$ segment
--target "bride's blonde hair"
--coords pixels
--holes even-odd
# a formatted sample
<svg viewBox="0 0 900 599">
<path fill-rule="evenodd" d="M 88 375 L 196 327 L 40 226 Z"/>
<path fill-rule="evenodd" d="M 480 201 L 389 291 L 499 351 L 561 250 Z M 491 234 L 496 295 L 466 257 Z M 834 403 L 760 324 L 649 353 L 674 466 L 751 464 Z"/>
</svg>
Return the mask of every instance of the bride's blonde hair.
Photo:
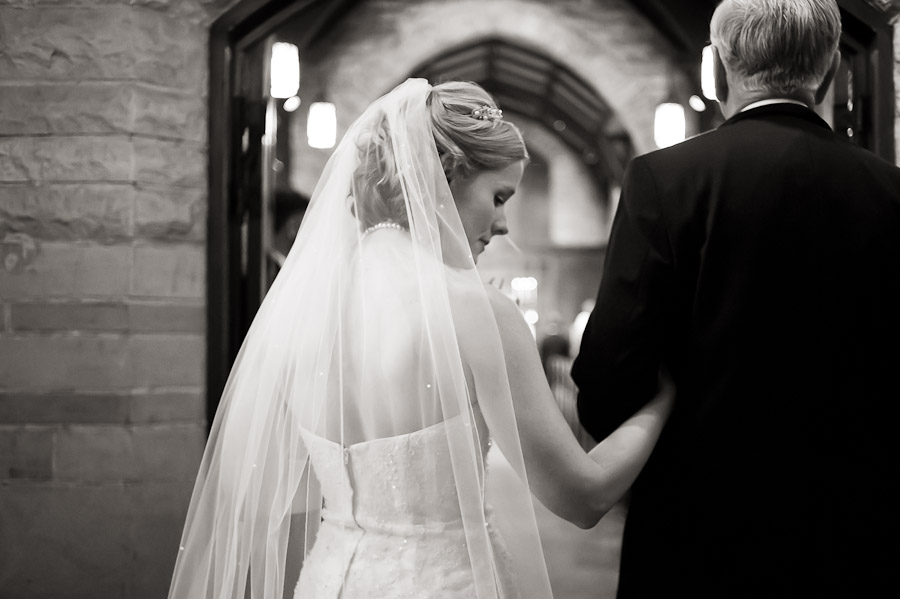
<svg viewBox="0 0 900 599">
<path fill-rule="evenodd" d="M 500 119 L 477 118 L 474 114 L 477 110 L 497 108 L 496 102 L 480 85 L 470 82 L 450 81 L 433 86 L 427 96 L 426 103 L 430 110 L 432 133 L 443 170 L 448 182 L 484 170 L 498 170 L 529 157 L 521 132 L 513 123 Z M 353 194 L 355 198 L 357 219 L 363 229 L 385 222 L 392 222 L 408 228 L 408 218 L 394 158 L 388 121 L 382 114 L 358 141 L 359 165 L 354 176 Z"/>
<path fill-rule="evenodd" d="M 445 174 L 449 181 L 459 177 L 466 177 L 479 170 L 498 170 L 529 157 L 520 130 L 509 121 L 476 118 L 473 114 L 476 110 L 487 108 L 498 108 L 492 97 L 480 86 L 474 83 L 453 81 L 440 84 L 433 87 L 427 101 L 431 111 L 434 138 Z"/>
</svg>

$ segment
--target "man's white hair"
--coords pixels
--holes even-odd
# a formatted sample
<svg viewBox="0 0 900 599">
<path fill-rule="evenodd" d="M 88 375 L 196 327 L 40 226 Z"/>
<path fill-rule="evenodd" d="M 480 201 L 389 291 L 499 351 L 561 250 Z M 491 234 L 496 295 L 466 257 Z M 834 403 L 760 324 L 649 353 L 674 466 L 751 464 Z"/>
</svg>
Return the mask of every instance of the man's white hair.
<svg viewBox="0 0 900 599">
<path fill-rule="evenodd" d="M 839 8 L 835 0 L 731 0 L 731 10 L 716 9 L 711 22 L 711 42 L 730 71 L 740 79 L 739 83 L 746 91 L 767 91 L 786 95 L 803 90 L 815 90 L 821 83 L 840 41 L 841 19 Z"/>
</svg>

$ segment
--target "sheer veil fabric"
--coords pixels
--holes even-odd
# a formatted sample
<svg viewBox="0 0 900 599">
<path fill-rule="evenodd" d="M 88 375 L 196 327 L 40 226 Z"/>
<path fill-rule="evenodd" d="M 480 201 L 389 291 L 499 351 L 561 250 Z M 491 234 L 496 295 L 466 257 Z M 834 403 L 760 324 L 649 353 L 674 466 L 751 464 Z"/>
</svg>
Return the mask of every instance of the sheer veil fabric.
<svg viewBox="0 0 900 599">
<path fill-rule="evenodd" d="M 433 138 L 429 102 L 431 86 L 424 80 L 409 80 L 378 100 L 352 125 L 327 164 L 293 248 L 257 314 L 232 369 L 212 427 L 187 516 L 169 594 L 170 599 L 278 599 L 294 582 L 288 575 L 311 549 L 322 518 L 323 495 L 310 462 L 310 437 L 341 445 L 346 455 L 355 446 L 428 429 L 438 434 L 450 460 L 440 464 L 438 455 L 418 458 L 434 461 L 433 474 L 416 481 L 418 495 L 437 485 L 441 467 L 453 478 L 450 499 L 462 530 L 474 597 L 483 599 L 513 596 L 503 580 L 515 580 L 524 598 L 550 598 L 551 593 L 528 486 L 499 333 L 483 282 L 479 277 Z M 490 472 L 484 466 L 489 434 L 519 478 L 512 486 L 489 485 Z M 516 532 L 494 534 L 490 510 L 515 514 Z M 415 506 L 413 521 L 425 530 L 434 515 L 428 504 Z M 498 545 L 496 536 L 511 538 L 508 552 Z M 342 482 L 352 498 L 354 481 L 345 475 Z M 306 527 L 300 536 L 290 530 L 299 522 Z"/>
</svg>

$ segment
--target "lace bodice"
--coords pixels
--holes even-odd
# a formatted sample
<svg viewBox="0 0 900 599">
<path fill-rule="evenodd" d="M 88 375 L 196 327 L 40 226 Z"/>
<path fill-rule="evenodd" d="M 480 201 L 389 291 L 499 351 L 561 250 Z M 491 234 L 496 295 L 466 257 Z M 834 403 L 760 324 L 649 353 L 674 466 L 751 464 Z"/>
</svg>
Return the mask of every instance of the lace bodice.
<svg viewBox="0 0 900 599">
<path fill-rule="evenodd" d="M 464 426 L 461 419 L 453 419 L 412 433 L 357 443 L 347 447 L 307 432 L 303 434 L 325 502 L 320 529 L 312 551 L 305 561 L 295 595 L 299 599 L 438 597 L 459 598 L 475 596 L 471 570 L 448 444 L 448 427 Z M 480 418 L 475 431 L 482 450 L 482 465 L 490 443 L 486 428 Z"/>
<path fill-rule="evenodd" d="M 426 526 L 438 530 L 446 526 L 458 526 L 461 517 L 454 487 L 454 478 L 447 442 L 446 423 L 442 423 L 412 433 L 357 443 L 343 449 L 340 444 L 311 434 L 304 434 L 310 453 L 310 458 L 321 486 L 329 518 L 341 520 L 367 531 L 382 531 L 393 534 L 410 532 L 409 528 Z M 484 451 L 488 448 L 489 441 L 485 430 Z"/>
</svg>

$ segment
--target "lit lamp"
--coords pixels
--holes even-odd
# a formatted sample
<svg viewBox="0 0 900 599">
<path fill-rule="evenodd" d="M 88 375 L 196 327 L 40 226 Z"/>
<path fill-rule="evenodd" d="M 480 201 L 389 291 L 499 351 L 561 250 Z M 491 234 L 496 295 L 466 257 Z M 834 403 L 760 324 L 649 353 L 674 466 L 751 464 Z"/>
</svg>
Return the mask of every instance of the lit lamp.
<svg viewBox="0 0 900 599">
<path fill-rule="evenodd" d="M 295 96 L 299 89 L 300 72 L 299 53 L 297 46 L 284 42 L 275 42 L 272 49 L 270 68 L 270 94 L 273 98 L 286 99 Z"/>
<path fill-rule="evenodd" d="M 308 145 L 313 148 L 326 149 L 331 148 L 335 145 L 336 139 L 336 109 L 334 104 L 329 102 L 313 102 L 309 108 L 307 126 L 307 131 Z"/>
<path fill-rule="evenodd" d="M 283 108 L 285 111 L 290 113 L 295 111 L 299 108 L 302 103 L 300 97 L 295 95 L 286 99 L 283 105 Z"/>
<path fill-rule="evenodd" d="M 675 102 L 664 102 L 657 106 L 655 115 L 654 132 L 654 137 L 656 145 L 660 148 L 664 148 L 684 141 L 686 137 L 686 124 L 684 107 L 680 104 Z"/>
<path fill-rule="evenodd" d="M 689 99 L 689 106 L 697 112 L 704 112 L 706 109 L 706 105 L 703 99 L 696 95 L 692 95 Z"/>
</svg>

